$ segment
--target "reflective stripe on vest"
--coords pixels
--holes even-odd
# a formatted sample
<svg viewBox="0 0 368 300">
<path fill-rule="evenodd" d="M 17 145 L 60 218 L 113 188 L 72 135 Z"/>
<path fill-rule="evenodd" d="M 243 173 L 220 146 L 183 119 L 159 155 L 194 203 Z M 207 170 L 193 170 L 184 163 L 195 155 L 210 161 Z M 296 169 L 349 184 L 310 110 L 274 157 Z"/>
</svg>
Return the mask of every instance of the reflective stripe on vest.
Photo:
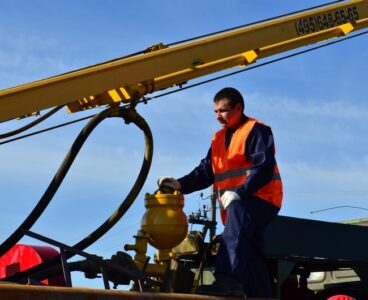
<svg viewBox="0 0 368 300">
<path fill-rule="evenodd" d="M 248 136 L 254 126 L 258 121 L 252 118 L 247 118 L 249 119 L 235 131 L 227 150 L 225 145 L 226 131 L 226 127 L 216 133 L 213 137 L 211 150 L 212 154 L 212 166 L 214 174 L 214 191 L 219 198 L 226 191 L 235 191 L 244 184 L 250 174 L 253 164 L 245 155 L 245 147 Z M 278 207 L 281 207 L 282 197 L 282 183 L 279 171 L 277 165 L 275 165 L 273 177 L 271 181 L 254 193 L 254 195 Z M 224 211 L 221 211 L 221 215 L 224 225 L 226 222 L 226 215 Z"/>
<path fill-rule="evenodd" d="M 218 189 L 214 188 L 214 192 L 213 192 L 216 196 L 217 197 L 221 197 L 224 193 L 226 191 L 235 191 L 243 185 L 242 183 L 241 185 L 233 187 L 221 189 Z M 277 180 L 281 181 L 281 177 L 279 173 L 274 173 L 272 179 L 273 180 Z M 216 181 L 216 177 L 215 175 L 215 179 Z M 250 171 L 250 168 L 249 169 Z"/>
</svg>

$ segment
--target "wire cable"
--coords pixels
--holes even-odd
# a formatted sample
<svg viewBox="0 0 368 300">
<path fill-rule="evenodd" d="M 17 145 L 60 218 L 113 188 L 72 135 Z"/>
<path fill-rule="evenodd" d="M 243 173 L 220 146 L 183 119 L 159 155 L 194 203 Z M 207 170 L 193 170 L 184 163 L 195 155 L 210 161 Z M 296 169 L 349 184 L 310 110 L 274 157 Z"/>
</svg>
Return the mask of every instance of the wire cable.
<svg viewBox="0 0 368 300">
<path fill-rule="evenodd" d="M 149 97 L 145 97 L 138 102 L 143 103 L 165 96 L 184 90 L 202 85 L 204 84 L 231 76 L 248 71 L 271 64 L 277 62 L 297 56 L 319 49 L 335 44 L 345 41 L 349 39 L 355 38 L 368 33 L 368 30 L 363 32 L 337 40 L 329 42 L 325 44 L 317 46 L 301 51 L 294 53 L 278 58 L 262 63 L 252 66 L 248 67 L 244 69 L 232 72 L 206 80 L 190 85 L 183 87 L 179 87 L 178 89 L 160 94 L 156 96 Z"/>
<path fill-rule="evenodd" d="M 346 0 L 337 0 L 331 2 L 295 11 L 283 14 L 270 18 L 268 18 L 254 22 L 248 23 L 218 31 L 213 32 L 186 39 L 181 40 L 174 42 L 165 45 L 169 47 L 199 39 L 208 37 L 242 28 L 250 26 L 277 19 L 312 10 L 332 5 L 340 2 L 344 2 Z M 87 68 L 99 66 L 104 64 L 118 61 L 124 59 L 147 53 L 147 50 L 140 50 L 140 51 L 113 59 L 99 63 L 83 68 L 76 70 L 78 71 L 87 69 Z M 69 72 L 63 73 L 57 76 L 69 74 L 75 71 L 71 71 Z"/>
<path fill-rule="evenodd" d="M 6 144 L 12 142 L 19 140 L 39 134 L 56 129 L 69 125 L 86 120 L 94 117 L 97 114 L 92 114 L 94 115 L 91 115 L 84 117 L 71 121 L 63 123 L 37 131 L 10 139 L 0 142 L 0 145 Z"/>
<path fill-rule="evenodd" d="M 219 34 L 228 32 L 239 29 L 258 24 L 274 20 L 285 17 L 304 12 L 332 5 L 341 2 L 346 1 L 344 0 L 338 0 L 336 1 L 335 1 L 319 5 L 296 11 L 288 13 L 265 19 L 245 24 L 233 27 L 218 31 L 207 34 L 202 35 L 187 39 L 171 43 L 166 46 L 171 46 L 188 42 L 195 40 L 200 39 Z"/>
<path fill-rule="evenodd" d="M 196 87 L 205 84 L 228 77 L 235 75 L 261 67 L 274 63 L 310 52 L 335 44 L 367 34 L 368 30 L 363 32 L 359 33 L 333 41 L 301 51 L 275 59 L 262 63 L 256 65 L 250 66 L 244 69 L 232 72 L 193 84 L 185 86 L 181 86 L 177 89 L 162 93 L 156 96 L 147 97 L 143 97 L 138 103 L 146 103 L 153 100 L 188 89 Z M 12 142 L 35 135 L 69 125 L 94 117 L 96 115 L 92 115 L 85 117 L 68 122 L 62 123 L 58 125 L 34 132 L 26 135 L 20 136 L 16 138 L 7 140 L 0 142 L 0 145 L 6 144 Z"/>
<path fill-rule="evenodd" d="M 18 129 L 2 134 L 0 134 L 0 139 L 8 138 L 8 137 L 16 135 L 29 129 L 35 126 L 48 118 L 54 114 L 61 109 L 65 105 L 61 105 L 57 106 L 48 112 L 44 115 L 26 125 Z"/>
<path fill-rule="evenodd" d="M 342 208 L 353 208 L 355 209 L 366 210 L 367 212 L 368 208 L 360 207 L 356 206 L 342 205 L 344 206 L 339 206 L 327 208 L 314 211 L 311 211 L 310 214 L 318 213 L 321 212 L 331 210 Z"/>
</svg>

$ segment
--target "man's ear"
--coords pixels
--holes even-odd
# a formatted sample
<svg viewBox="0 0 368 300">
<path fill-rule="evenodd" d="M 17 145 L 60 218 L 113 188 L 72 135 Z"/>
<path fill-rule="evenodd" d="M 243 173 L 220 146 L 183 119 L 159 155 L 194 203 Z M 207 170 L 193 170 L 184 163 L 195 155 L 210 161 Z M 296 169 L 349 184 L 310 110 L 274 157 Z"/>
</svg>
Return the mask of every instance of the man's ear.
<svg viewBox="0 0 368 300">
<path fill-rule="evenodd" d="M 242 112 L 243 111 L 243 107 L 242 107 L 241 103 L 237 103 L 235 106 L 235 109 L 238 111 Z"/>
</svg>

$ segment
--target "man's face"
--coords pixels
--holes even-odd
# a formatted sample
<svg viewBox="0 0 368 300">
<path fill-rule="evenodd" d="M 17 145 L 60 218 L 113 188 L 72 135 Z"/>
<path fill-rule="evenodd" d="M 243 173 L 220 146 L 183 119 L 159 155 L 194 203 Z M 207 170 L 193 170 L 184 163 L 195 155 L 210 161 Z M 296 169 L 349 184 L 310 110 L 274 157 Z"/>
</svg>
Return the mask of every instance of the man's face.
<svg viewBox="0 0 368 300">
<path fill-rule="evenodd" d="M 237 126 L 241 118 L 242 114 L 242 107 L 240 103 L 237 103 L 234 108 L 229 104 L 229 100 L 226 98 L 224 98 L 216 102 L 214 102 L 214 111 L 216 115 L 216 118 L 222 126 L 231 129 L 235 129 Z"/>
</svg>

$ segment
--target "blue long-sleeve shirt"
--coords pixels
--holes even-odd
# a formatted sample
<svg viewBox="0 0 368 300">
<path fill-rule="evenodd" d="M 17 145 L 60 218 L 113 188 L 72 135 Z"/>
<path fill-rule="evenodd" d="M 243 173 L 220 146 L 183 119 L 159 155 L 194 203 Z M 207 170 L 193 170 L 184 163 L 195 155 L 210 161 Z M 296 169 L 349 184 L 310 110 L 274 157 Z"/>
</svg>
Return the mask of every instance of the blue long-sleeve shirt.
<svg viewBox="0 0 368 300">
<path fill-rule="evenodd" d="M 242 186 L 235 191 L 243 199 L 247 198 L 272 180 L 275 163 L 274 148 L 274 141 L 271 128 L 265 125 L 258 123 L 256 123 L 252 129 L 246 141 L 245 156 L 252 161 L 253 166 L 247 179 Z M 181 193 L 186 194 L 206 188 L 214 183 L 214 176 L 212 167 L 211 148 L 210 148 L 206 156 L 195 169 L 185 176 L 178 179 L 181 185 Z M 225 142 L 227 147 L 229 147 L 234 131 L 227 129 Z M 248 119 L 244 114 L 238 126 L 242 124 Z"/>
</svg>

